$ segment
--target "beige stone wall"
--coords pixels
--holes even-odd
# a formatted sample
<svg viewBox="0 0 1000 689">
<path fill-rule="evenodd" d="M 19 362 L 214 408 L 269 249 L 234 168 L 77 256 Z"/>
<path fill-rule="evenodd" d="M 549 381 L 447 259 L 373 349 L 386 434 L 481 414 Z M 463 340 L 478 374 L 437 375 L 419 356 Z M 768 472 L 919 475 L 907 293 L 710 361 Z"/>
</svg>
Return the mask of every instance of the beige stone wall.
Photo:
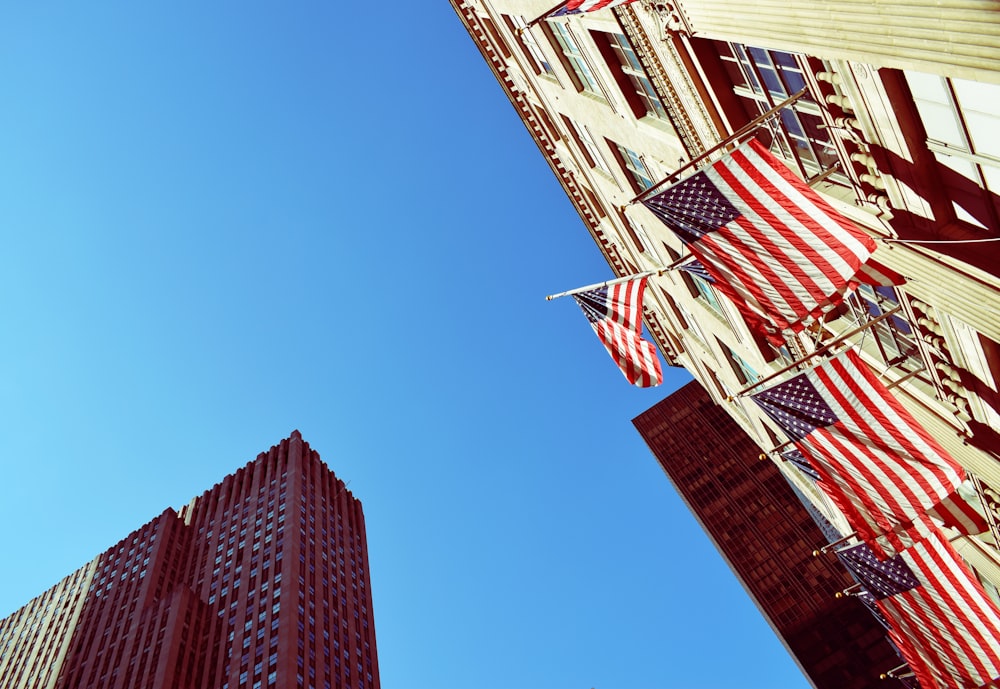
<svg viewBox="0 0 1000 689">
<path fill-rule="evenodd" d="M 995 83 L 1000 82 L 1000 0 L 679 0 L 694 34 L 766 47 L 810 54 L 822 58 L 834 59 L 841 58 L 878 66 L 907 69 Z"/>
<path fill-rule="evenodd" d="M 553 75 L 536 75 L 502 16 L 516 13 L 529 20 L 552 8 L 555 3 L 511 0 L 452 0 L 473 25 L 479 17 L 491 19 L 511 58 L 485 48 L 503 85 L 526 121 L 542 152 L 576 204 L 584 220 L 616 272 L 654 269 L 671 261 L 666 245 L 683 254 L 681 242 L 641 204 L 628 205 L 635 194 L 608 143 L 613 141 L 641 154 L 654 179 L 664 178 L 688 158 L 683 137 L 662 122 L 634 118 L 590 32 L 644 33 L 636 48 L 645 51 L 652 82 L 670 81 L 663 98 L 687 108 L 685 125 L 704 147 L 714 138 L 710 123 L 689 78 L 678 77 L 686 68 L 665 31 L 684 28 L 684 20 L 648 11 L 646 0 L 619 9 L 563 19 L 577 40 L 601 86 L 599 94 L 577 92 L 569 71 L 540 27 L 531 32 L 552 63 Z M 880 82 L 876 65 L 929 70 L 948 75 L 1000 82 L 1000 0 L 682 0 L 687 22 L 696 34 L 778 49 L 802 51 L 827 60 L 838 81 L 835 89 L 857 123 L 845 134 L 905 158 L 912 143 L 894 120 L 892 97 Z M 769 363 L 735 308 L 719 295 L 717 309 L 691 292 L 680 274 L 676 270 L 652 279 L 646 298 L 647 326 L 653 326 L 662 352 L 684 366 L 765 450 L 774 446 L 766 429 L 776 430 L 751 403 L 731 396 L 745 387 L 727 360 L 727 348 L 764 376 L 785 364 L 780 360 Z M 927 246 L 882 243 L 877 257 L 910 279 L 902 291 L 928 307 L 945 353 L 957 343 L 948 319 L 954 317 L 1000 343 L 1000 270 L 989 272 L 966 265 Z M 868 357 L 888 383 L 899 382 L 898 397 L 964 466 L 1000 490 L 1000 463 L 996 455 L 966 444 L 969 420 L 991 421 L 974 407 L 964 418 L 941 387 L 903 378 L 905 373 Z M 830 202 L 880 240 L 893 239 L 886 208 L 831 188 Z M 885 194 L 892 207 L 932 218 L 920 191 L 885 178 Z M 588 128 L 596 141 L 607 170 L 591 168 L 563 117 Z M 806 335 L 789 344 L 793 351 L 809 352 L 817 345 Z M 554 132 L 537 124 L 537 111 L 547 112 Z M 581 284 L 597 282 L 610 276 L 582 276 Z M 831 324 L 830 333 L 846 331 L 848 324 Z M 818 498 L 818 506 L 830 515 L 830 506 Z"/>
</svg>

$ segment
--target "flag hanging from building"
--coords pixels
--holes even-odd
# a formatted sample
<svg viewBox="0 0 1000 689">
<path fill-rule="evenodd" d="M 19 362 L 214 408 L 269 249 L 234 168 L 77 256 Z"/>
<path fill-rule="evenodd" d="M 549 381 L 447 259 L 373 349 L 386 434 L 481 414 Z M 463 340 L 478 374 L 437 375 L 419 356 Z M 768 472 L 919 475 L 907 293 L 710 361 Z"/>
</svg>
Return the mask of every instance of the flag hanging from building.
<svg viewBox="0 0 1000 689">
<path fill-rule="evenodd" d="M 814 481 L 820 481 L 821 477 L 798 449 L 791 449 L 780 453 L 781 457 L 795 466 L 801 472 Z"/>
<path fill-rule="evenodd" d="M 647 278 L 643 277 L 577 293 L 572 295 L 583 311 L 597 335 L 630 383 L 642 387 L 652 387 L 662 383 L 662 370 L 654 345 L 641 337 L 643 296 Z"/>
<path fill-rule="evenodd" d="M 603 9 L 631 3 L 635 0 L 569 0 L 564 5 L 551 12 L 550 16 L 554 17 L 595 11 Z"/>
<path fill-rule="evenodd" d="M 954 491 L 927 513 L 942 522 L 945 526 L 955 529 L 965 535 L 975 535 L 988 531 L 989 525 L 983 513 L 982 501 L 976 488 L 968 478 Z"/>
<path fill-rule="evenodd" d="M 988 596 L 940 531 L 922 520 L 907 535 L 909 544 L 892 558 L 880 559 L 865 543 L 837 551 L 837 555 L 872 595 L 893 630 L 891 636 L 923 687 L 966 687 L 995 686 L 1000 677 L 1000 609 Z"/>
<path fill-rule="evenodd" d="M 780 330 L 801 331 L 809 321 L 831 310 L 858 284 L 901 284 L 902 277 L 870 260 L 875 248 L 875 242 L 797 177 L 756 140 L 749 140 L 723 159 L 642 202 L 680 238 L 714 278 L 716 287 L 743 310 L 748 310 L 758 318 L 763 315 Z"/>
<path fill-rule="evenodd" d="M 875 598 L 867 589 L 861 589 L 855 596 L 868 610 L 884 628 L 888 629 L 891 626 L 879 607 Z"/>
<path fill-rule="evenodd" d="M 955 461 L 917 422 L 880 381 L 854 350 L 848 350 L 807 371 L 750 396 L 757 405 L 782 428 L 822 480 L 816 484 L 836 505 L 865 540 L 871 542 L 880 534 L 907 527 L 914 518 L 921 517 L 955 490 L 964 478 L 964 472 Z"/>
<path fill-rule="evenodd" d="M 696 258 L 677 267 L 710 283 L 714 283 L 715 281 L 713 277 Z"/>
</svg>

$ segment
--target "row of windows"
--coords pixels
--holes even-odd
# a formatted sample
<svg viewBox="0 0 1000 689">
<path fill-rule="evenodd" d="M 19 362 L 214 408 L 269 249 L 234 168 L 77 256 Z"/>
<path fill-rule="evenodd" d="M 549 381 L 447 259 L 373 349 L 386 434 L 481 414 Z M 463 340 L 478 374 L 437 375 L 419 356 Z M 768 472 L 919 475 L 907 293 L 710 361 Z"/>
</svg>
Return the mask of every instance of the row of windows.
<svg viewBox="0 0 1000 689">
<path fill-rule="evenodd" d="M 1000 118 L 995 111 L 1000 88 L 936 76 L 906 73 L 906 77 L 927 130 L 928 146 L 940 163 L 955 219 L 994 232 L 1000 227 Z M 734 96 L 749 121 L 807 87 L 809 57 L 732 43 L 697 39 L 706 50 L 714 50 Z M 840 166 L 842 158 L 849 163 L 843 142 L 830 138 L 830 111 L 807 93 L 769 122 L 767 130 L 758 135 L 774 152 L 795 164 L 801 177 L 816 182 L 820 177 L 839 184 L 859 187 Z M 668 119 L 668 114 L 634 49 L 623 34 L 591 31 L 590 35 L 637 117 Z M 578 23 L 544 22 L 534 32 L 546 35 L 577 90 L 602 100 L 609 97 L 599 64 L 579 40 Z M 912 327 L 899 315 L 886 318 L 867 331 L 865 344 L 884 363 L 917 373 L 924 366 Z M 897 305 L 899 297 L 893 288 L 861 288 L 846 301 L 840 315 L 859 323 L 878 316 Z M 762 379 L 754 367 L 735 350 L 718 340 L 709 341 L 697 326 L 698 318 L 685 311 L 682 319 L 707 348 L 723 356 L 739 384 L 744 386 Z M 637 192 L 651 188 L 656 182 L 641 154 L 607 139 L 607 149 Z M 563 114 L 565 129 L 575 139 L 580 156 L 590 168 L 612 175 L 592 131 Z M 520 17 L 508 22 L 519 30 L 522 46 L 537 73 L 558 79 L 535 36 Z M 685 281 L 708 312 L 725 318 L 725 309 L 710 282 L 696 275 L 685 275 Z M 763 360 L 771 361 L 777 356 L 791 358 L 787 348 L 768 350 L 770 346 L 758 341 Z M 978 345 L 993 355 L 993 362 L 1000 361 L 998 352 L 978 335 Z M 719 389 L 728 395 L 736 393 L 712 375 Z"/>
</svg>

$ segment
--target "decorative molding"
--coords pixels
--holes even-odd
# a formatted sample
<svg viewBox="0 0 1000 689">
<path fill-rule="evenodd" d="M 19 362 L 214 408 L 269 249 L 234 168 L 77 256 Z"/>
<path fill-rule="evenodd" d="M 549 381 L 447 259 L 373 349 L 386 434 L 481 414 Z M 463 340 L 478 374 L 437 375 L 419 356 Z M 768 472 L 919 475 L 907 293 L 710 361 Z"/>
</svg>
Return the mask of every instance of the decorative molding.
<svg viewBox="0 0 1000 689">
<path fill-rule="evenodd" d="M 655 15 L 660 24 L 662 37 L 672 32 L 682 33 L 689 36 L 695 34 L 679 3 L 675 1 L 659 0 L 642 0 L 641 4 L 648 13 Z"/>
<path fill-rule="evenodd" d="M 637 14 L 631 6 L 626 5 L 615 8 L 620 24 L 626 33 L 667 111 L 682 144 L 689 157 L 694 157 L 704 152 L 709 145 L 701 132 L 714 132 L 715 128 L 703 103 L 682 99 L 678 90 L 674 85 L 679 84 L 683 92 L 696 93 L 697 89 L 691 80 L 672 41 L 668 36 L 658 45 L 654 46 L 647 31 L 643 28 Z M 661 59 L 661 54 L 665 55 L 666 59 Z"/>
<path fill-rule="evenodd" d="M 908 319 L 916 337 L 918 348 L 924 361 L 925 370 L 933 385 L 936 397 L 947 405 L 965 429 L 966 423 L 973 418 L 967 392 L 960 376 L 955 369 L 955 359 L 948 347 L 941 324 L 934 308 L 921 300 L 907 295 Z"/>
<path fill-rule="evenodd" d="M 564 165 L 552 141 L 536 114 L 524 91 L 519 90 L 512 74 L 505 63 L 492 47 L 486 31 L 472 7 L 467 0 L 460 7 L 461 17 L 484 57 L 540 149 L 577 209 L 579 215 L 586 225 L 614 271 L 619 277 L 630 273 L 618 250 L 604 231 L 599 228 L 601 218 L 594 212 L 571 171 Z"/>
</svg>

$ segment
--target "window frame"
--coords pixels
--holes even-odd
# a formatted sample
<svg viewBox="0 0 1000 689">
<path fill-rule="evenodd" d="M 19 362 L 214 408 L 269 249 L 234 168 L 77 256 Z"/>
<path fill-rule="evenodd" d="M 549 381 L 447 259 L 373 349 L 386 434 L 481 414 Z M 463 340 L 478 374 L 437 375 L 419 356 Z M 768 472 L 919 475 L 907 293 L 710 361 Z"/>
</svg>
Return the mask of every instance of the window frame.
<svg viewBox="0 0 1000 689">
<path fill-rule="evenodd" d="M 550 21 L 545 23 L 550 40 L 556 49 L 577 90 L 604 99 L 603 89 L 597 76 L 584 51 L 580 48 L 578 40 L 568 25 L 564 22 Z"/>
<path fill-rule="evenodd" d="M 782 101 L 808 86 L 806 72 L 811 71 L 807 56 L 798 53 L 767 49 L 735 42 L 711 40 L 718 49 L 719 58 L 731 84 L 733 92 L 752 116 L 763 114 Z M 767 123 L 767 129 L 772 134 L 771 151 L 781 157 L 794 163 L 803 179 L 825 178 L 841 186 L 854 187 L 841 167 L 840 154 L 823 121 L 824 110 L 809 91 Z M 735 83 L 738 76 L 743 83 Z"/>
<path fill-rule="evenodd" d="M 624 33 L 597 31 L 591 31 L 592 36 L 600 49 L 610 69 L 615 75 L 622 91 L 637 120 L 647 117 L 668 123 L 671 121 L 667 108 L 640 59 L 634 47 Z"/>
<path fill-rule="evenodd" d="M 554 71 L 550 62 L 532 32 L 533 27 L 529 27 L 523 16 L 517 15 L 502 15 L 508 27 L 517 39 L 519 45 L 537 75 L 555 77 Z"/>
<path fill-rule="evenodd" d="M 622 145 L 610 140 L 606 140 L 617 159 L 620 166 L 628 178 L 631 185 L 636 193 L 642 193 L 654 187 L 657 181 L 641 155 Z"/>
<path fill-rule="evenodd" d="M 903 74 L 926 134 L 926 146 L 942 168 L 967 180 L 979 187 L 978 193 L 958 195 L 963 191 L 943 178 L 942 183 L 954 218 L 979 231 L 995 233 L 1000 229 L 1000 202 L 996 198 L 1000 193 L 1000 141 L 996 135 L 984 143 L 976 134 L 990 128 L 987 122 L 973 127 L 971 113 L 981 112 L 967 104 L 963 104 L 962 89 L 974 87 L 980 89 L 1000 89 L 997 85 L 979 83 L 904 69 Z M 970 202 L 974 197 L 986 216 L 981 219 L 977 218 L 960 203 L 964 198 Z M 935 116 L 934 109 L 947 109 L 951 126 L 946 126 L 949 118 Z M 991 145 L 997 149 L 993 154 L 982 152 Z M 926 89 L 937 86 L 936 94 L 929 94 Z"/>
</svg>

